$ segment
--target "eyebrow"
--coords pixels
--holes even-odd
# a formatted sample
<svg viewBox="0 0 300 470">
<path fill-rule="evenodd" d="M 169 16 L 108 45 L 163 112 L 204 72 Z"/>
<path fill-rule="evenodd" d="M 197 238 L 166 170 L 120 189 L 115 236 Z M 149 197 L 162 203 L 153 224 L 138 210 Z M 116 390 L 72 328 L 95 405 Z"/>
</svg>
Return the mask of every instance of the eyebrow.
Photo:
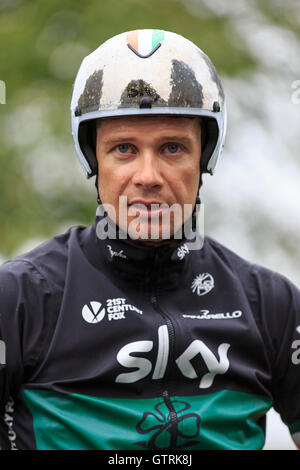
<svg viewBox="0 0 300 470">
<path fill-rule="evenodd" d="M 158 141 L 170 142 L 171 141 L 180 141 L 187 144 L 191 144 L 192 141 L 191 138 L 185 135 L 175 134 L 177 135 L 170 135 L 164 136 L 158 139 Z M 138 140 L 136 137 L 132 136 L 121 137 L 121 135 L 118 139 L 118 137 L 113 137 L 115 138 L 104 140 L 106 139 L 102 139 L 102 142 L 106 145 L 112 145 L 120 143 L 129 142 L 135 142 Z"/>
</svg>

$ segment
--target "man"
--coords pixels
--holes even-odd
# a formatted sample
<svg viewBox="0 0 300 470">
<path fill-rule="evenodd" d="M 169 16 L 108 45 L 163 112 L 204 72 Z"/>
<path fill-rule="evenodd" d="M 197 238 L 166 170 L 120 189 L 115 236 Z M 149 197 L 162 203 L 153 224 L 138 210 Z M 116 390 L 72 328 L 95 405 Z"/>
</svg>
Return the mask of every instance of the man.
<svg viewBox="0 0 300 470">
<path fill-rule="evenodd" d="M 2 448 L 43 449 L 262 449 L 264 442 L 266 412 L 274 405 L 288 426 L 296 443 L 300 443 L 299 365 L 300 293 L 290 282 L 280 275 L 246 261 L 210 238 L 201 239 L 198 193 L 203 172 L 212 173 L 222 148 L 226 129 L 226 113 L 223 89 L 213 65 L 205 54 L 193 44 L 177 34 L 156 30 L 141 30 L 121 34 L 109 40 L 83 60 L 75 82 L 71 107 L 73 134 L 77 153 L 89 177 L 95 175 L 99 206 L 94 224 L 89 227 L 75 227 L 28 253 L 4 264 L 0 270 L 0 314 L 1 434 Z"/>
</svg>

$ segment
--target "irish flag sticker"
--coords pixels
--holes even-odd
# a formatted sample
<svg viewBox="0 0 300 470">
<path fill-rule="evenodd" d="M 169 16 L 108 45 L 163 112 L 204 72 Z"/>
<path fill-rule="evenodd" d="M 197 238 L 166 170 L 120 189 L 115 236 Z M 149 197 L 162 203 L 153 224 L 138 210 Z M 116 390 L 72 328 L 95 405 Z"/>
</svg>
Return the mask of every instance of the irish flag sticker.
<svg viewBox="0 0 300 470">
<path fill-rule="evenodd" d="M 163 30 L 154 30 L 151 29 L 147 30 L 136 30 L 128 32 L 126 38 L 127 43 L 129 48 L 135 53 L 139 56 L 145 58 L 151 56 L 159 47 L 164 38 L 164 34 L 165 34 Z"/>
</svg>

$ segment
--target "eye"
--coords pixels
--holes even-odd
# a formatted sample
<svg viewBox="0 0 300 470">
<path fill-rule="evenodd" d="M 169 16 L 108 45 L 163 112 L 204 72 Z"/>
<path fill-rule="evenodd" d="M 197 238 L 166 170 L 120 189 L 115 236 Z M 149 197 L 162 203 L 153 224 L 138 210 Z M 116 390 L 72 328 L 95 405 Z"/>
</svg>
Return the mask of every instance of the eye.
<svg viewBox="0 0 300 470">
<path fill-rule="evenodd" d="M 171 143 L 166 146 L 166 147 L 169 153 L 173 154 L 177 153 L 180 149 L 180 146 L 178 144 L 174 143 Z"/>
<path fill-rule="evenodd" d="M 121 153 L 127 153 L 129 150 L 130 146 L 127 144 L 121 144 L 117 146 L 117 150 Z"/>
</svg>

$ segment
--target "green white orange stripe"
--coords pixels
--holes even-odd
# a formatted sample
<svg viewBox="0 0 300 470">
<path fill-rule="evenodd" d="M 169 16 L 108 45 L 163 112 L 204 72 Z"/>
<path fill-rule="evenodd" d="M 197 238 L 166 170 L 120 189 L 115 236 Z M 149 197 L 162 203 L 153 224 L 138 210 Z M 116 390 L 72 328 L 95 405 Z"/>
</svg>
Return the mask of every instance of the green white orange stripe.
<svg viewBox="0 0 300 470">
<path fill-rule="evenodd" d="M 164 38 L 164 31 L 162 30 L 144 29 L 146 30 L 136 30 L 128 32 L 126 36 L 126 40 L 136 52 L 143 56 L 146 56 L 151 53 Z"/>
</svg>

